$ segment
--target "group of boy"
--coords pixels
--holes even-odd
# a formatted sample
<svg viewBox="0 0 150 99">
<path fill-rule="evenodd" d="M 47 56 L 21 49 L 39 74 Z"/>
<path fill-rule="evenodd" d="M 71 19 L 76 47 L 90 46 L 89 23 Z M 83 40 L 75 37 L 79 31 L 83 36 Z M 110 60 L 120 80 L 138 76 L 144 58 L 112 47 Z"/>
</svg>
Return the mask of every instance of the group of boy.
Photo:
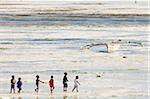
<svg viewBox="0 0 150 99">
<path fill-rule="evenodd" d="M 65 71 L 63 79 L 63 91 L 66 92 L 68 87 L 68 82 L 67 84 L 68 81 L 67 74 Z M 15 87 L 16 81 L 14 75 L 12 75 L 11 84 L 10 94 L 11 92 L 12 94 L 12 89 L 15 94 Z M 79 80 L 78 82 L 79 77 L 77 75 L 74 80 L 74 88 L 72 89 L 72 93 L 76 88 L 77 93 L 78 91 L 78 85 L 80 85 Z M 49 81 L 50 91 L 52 94 L 55 87 L 54 86 L 54 78 L 52 75 L 50 80 Z M 46 83 L 42 81 L 38 78 L 40 78 L 38 74 L 36 77 L 36 87 L 35 92 L 37 92 L 38 94 L 39 90 L 39 82 L 44 83 Z M 22 89 L 22 82 L 20 77 L 19 76 L 17 83 L 18 93 L 20 93 Z"/>
</svg>

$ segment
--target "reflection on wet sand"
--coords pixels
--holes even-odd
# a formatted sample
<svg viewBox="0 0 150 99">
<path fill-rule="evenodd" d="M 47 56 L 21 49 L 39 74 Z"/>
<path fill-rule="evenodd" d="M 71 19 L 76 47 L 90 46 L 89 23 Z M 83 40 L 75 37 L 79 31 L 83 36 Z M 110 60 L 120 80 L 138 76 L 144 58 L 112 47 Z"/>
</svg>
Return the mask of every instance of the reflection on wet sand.
<svg viewBox="0 0 150 99">
<path fill-rule="evenodd" d="M 47 99 L 54 99 L 56 98 L 51 96 Z"/>
<path fill-rule="evenodd" d="M 49 95 L 48 99 L 55 99 L 55 96 L 54 98 L 53 93 L 50 93 L 50 97 Z"/>
<path fill-rule="evenodd" d="M 74 99 L 78 99 L 78 95 L 74 95 L 73 98 Z"/>
<path fill-rule="evenodd" d="M 22 97 L 20 96 L 17 98 L 18 97 L 14 98 L 16 97 L 11 97 L 11 99 L 22 99 Z M 0 97 L 0 99 L 1 99 L 1 98 Z"/>
<path fill-rule="evenodd" d="M 71 99 L 78 99 L 78 95 L 76 94 L 74 95 L 73 95 Z M 69 98 L 66 94 L 65 96 L 64 94 L 63 99 L 69 99 Z"/>
<path fill-rule="evenodd" d="M 74 99 L 79 99 L 77 94 L 74 94 L 70 96 L 69 94 L 69 96 L 65 94 L 66 95 L 63 95 L 62 99 L 71 99 L 69 98 Z M 48 98 L 49 99 L 56 99 L 58 97 L 56 97 L 51 94 L 50 95 Z M 20 96 L 16 97 L 11 97 L 11 99 L 24 99 Z M 36 96 L 35 99 L 40 99 L 40 97 Z M 42 98 L 42 97 L 41 96 L 41 98 Z M 59 96 L 59 98 L 60 98 L 60 97 Z M 0 97 L 0 99 L 1 99 L 1 98 Z"/>
<path fill-rule="evenodd" d="M 18 97 L 18 99 L 22 99 L 22 97 Z"/>
<path fill-rule="evenodd" d="M 34 98 L 37 99 L 39 99 L 39 97 Z"/>
<path fill-rule="evenodd" d="M 67 96 L 65 95 L 64 94 L 63 99 L 67 99 Z"/>
</svg>

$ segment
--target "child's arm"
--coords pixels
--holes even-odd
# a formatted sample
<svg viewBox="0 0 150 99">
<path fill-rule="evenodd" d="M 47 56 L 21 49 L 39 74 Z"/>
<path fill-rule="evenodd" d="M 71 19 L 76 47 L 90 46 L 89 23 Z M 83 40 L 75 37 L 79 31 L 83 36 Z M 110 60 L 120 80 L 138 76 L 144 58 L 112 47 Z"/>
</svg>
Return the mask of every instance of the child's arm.
<svg viewBox="0 0 150 99">
<path fill-rule="evenodd" d="M 79 85 L 81 84 L 77 81 L 77 82 Z"/>
<path fill-rule="evenodd" d="M 67 81 L 70 81 L 68 79 L 67 77 Z"/>
<path fill-rule="evenodd" d="M 53 82 L 53 88 L 55 88 L 54 83 L 54 79 Z"/>
<path fill-rule="evenodd" d="M 44 82 L 40 80 L 38 80 L 42 83 L 46 83 Z"/>
</svg>

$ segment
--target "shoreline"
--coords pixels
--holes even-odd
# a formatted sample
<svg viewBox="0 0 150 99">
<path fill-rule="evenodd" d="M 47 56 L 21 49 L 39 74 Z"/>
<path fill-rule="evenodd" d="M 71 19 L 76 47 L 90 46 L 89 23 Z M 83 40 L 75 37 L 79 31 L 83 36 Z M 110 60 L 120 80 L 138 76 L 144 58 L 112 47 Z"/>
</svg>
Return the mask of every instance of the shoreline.
<svg viewBox="0 0 150 99">
<path fill-rule="evenodd" d="M 43 13 L 28 14 L 0 14 L 0 18 L 12 17 L 10 18 L 15 17 L 13 18 L 17 17 L 21 18 L 22 16 L 22 18 L 35 16 L 38 17 L 44 17 L 42 18 L 47 17 L 51 17 L 49 18 L 56 17 L 56 18 L 59 17 L 57 18 L 61 17 L 76 18 L 111 18 L 109 17 L 114 18 L 112 17 L 117 18 L 121 18 L 136 17 L 149 17 L 150 15 L 150 14 L 135 14 L 137 13 L 133 14 L 118 14 L 120 13 L 116 14 L 110 14 L 112 13 L 106 14 L 77 14 L 79 15 L 75 14 L 69 14 L 61 13 L 63 14 L 51 13 L 45 13 L 41 12 Z"/>
</svg>

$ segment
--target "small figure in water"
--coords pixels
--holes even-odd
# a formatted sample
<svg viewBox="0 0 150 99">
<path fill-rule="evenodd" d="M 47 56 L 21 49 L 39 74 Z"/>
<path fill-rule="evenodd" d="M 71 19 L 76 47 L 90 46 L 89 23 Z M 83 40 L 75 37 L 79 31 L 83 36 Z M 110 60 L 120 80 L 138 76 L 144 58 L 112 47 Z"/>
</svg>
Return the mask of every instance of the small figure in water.
<svg viewBox="0 0 150 99">
<path fill-rule="evenodd" d="M 74 88 L 72 89 L 72 93 L 76 88 L 77 93 L 78 91 L 78 85 L 80 85 L 79 80 L 78 82 L 79 77 L 77 76 L 76 75 L 74 82 Z"/>
<path fill-rule="evenodd" d="M 22 88 L 21 89 L 22 85 L 22 82 L 20 77 L 19 76 L 17 84 L 18 92 L 19 94 L 21 92 Z"/>
<path fill-rule="evenodd" d="M 51 93 L 53 93 L 54 87 L 54 83 L 53 76 L 51 76 L 51 78 L 49 82 L 50 89 Z"/>
<path fill-rule="evenodd" d="M 11 82 L 11 86 L 10 93 L 12 93 L 12 89 L 15 94 L 15 85 L 16 81 L 14 75 L 12 75 L 12 78 L 10 82 Z"/>
<path fill-rule="evenodd" d="M 67 77 L 67 73 L 65 71 L 63 79 L 63 91 L 67 91 L 68 83 L 67 85 L 68 80 Z"/>
<path fill-rule="evenodd" d="M 39 80 L 39 75 L 37 75 L 36 78 L 36 87 L 38 87 L 34 90 L 37 92 L 39 91 L 39 82 L 44 83 L 43 81 Z"/>
</svg>

